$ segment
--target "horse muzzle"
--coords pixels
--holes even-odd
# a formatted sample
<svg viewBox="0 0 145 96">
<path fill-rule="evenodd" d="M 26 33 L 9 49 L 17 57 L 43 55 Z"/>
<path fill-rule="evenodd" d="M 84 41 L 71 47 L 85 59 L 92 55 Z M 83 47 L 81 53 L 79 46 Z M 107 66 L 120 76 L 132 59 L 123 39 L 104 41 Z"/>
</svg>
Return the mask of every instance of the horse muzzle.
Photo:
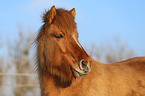
<svg viewBox="0 0 145 96">
<path fill-rule="evenodd" d="M 77 77 L 83 77 L 88 74 L 91 70 L 91 63 L 93 62 L 89 61 L 90 62 L 83 60 L 82 59 L 79 63 L 77 68 L 72 68 L 73 70 L 74 76 Z"/>
</svg>

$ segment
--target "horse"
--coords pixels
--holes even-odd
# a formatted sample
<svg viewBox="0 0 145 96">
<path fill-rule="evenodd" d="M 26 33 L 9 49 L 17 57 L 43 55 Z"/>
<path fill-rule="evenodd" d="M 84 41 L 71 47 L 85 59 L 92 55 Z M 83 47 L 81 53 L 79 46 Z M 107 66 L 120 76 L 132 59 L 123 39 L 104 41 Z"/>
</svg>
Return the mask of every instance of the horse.
<svg viewBox="0 0 145 96">
<path fill-rule="evenodd" d="M 56 9 L 53 5 L 50 10 L 46 12 L 43 16 L 43 24 L 35 40 L 36 40 L 37 52 L 36 50 L 37 62 L 37 69 L 39 80 L 41 92 L 41 96 L 145 96 L 145 57 L 137 57 L 133 58 L 123 61 L 111 64 L 104 64 L 94 60 L 89 56 L 81 45 L 78 40 L 78 34 L 75 19 L 76 12 L 74 8 L 70 10 L 61 9 L 61 8 Z"/>
</svg>

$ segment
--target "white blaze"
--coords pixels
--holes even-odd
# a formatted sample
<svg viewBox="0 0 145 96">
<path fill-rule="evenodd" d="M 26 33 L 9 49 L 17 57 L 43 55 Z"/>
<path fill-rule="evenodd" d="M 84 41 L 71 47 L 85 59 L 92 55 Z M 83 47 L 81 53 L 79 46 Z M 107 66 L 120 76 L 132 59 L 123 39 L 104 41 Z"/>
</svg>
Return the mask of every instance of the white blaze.
<svg viewBox="0 0 145 96">
<path fill-rule="evenodd" d="M 82 47 L 81 46 L 74 36 L 73 37 L 74 39 L 77 44 L 81 49 Z"/>
</svg>

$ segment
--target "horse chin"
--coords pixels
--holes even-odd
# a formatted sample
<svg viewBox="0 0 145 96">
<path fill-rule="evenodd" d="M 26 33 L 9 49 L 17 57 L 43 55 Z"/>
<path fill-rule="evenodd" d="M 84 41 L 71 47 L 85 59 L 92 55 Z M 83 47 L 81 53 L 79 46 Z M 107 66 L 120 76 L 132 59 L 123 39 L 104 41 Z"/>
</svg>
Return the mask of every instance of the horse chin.
<svg viewBox="0 0 145 96">
<path fill-rule="evenodd" d="M 72 68 L 72 70 L 74 74 L 75 77 L 83 77 L 88 74 L 91 70 L 90 68 L 87 72 L 85 72 L 79 69 Z"/>
</svg>

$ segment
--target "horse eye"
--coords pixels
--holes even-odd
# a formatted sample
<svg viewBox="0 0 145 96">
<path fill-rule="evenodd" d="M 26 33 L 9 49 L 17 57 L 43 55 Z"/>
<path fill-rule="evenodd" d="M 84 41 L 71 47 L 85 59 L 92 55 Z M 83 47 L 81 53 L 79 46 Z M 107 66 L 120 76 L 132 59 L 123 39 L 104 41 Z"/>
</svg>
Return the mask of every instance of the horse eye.
<svg viewBox="0 0 145 96">
<path fill-rule="evenodd" d="M 63 35 L 61 34 L 59 34 L 54 37 L 58 38 L 63 38 Z"/>
</svg>

